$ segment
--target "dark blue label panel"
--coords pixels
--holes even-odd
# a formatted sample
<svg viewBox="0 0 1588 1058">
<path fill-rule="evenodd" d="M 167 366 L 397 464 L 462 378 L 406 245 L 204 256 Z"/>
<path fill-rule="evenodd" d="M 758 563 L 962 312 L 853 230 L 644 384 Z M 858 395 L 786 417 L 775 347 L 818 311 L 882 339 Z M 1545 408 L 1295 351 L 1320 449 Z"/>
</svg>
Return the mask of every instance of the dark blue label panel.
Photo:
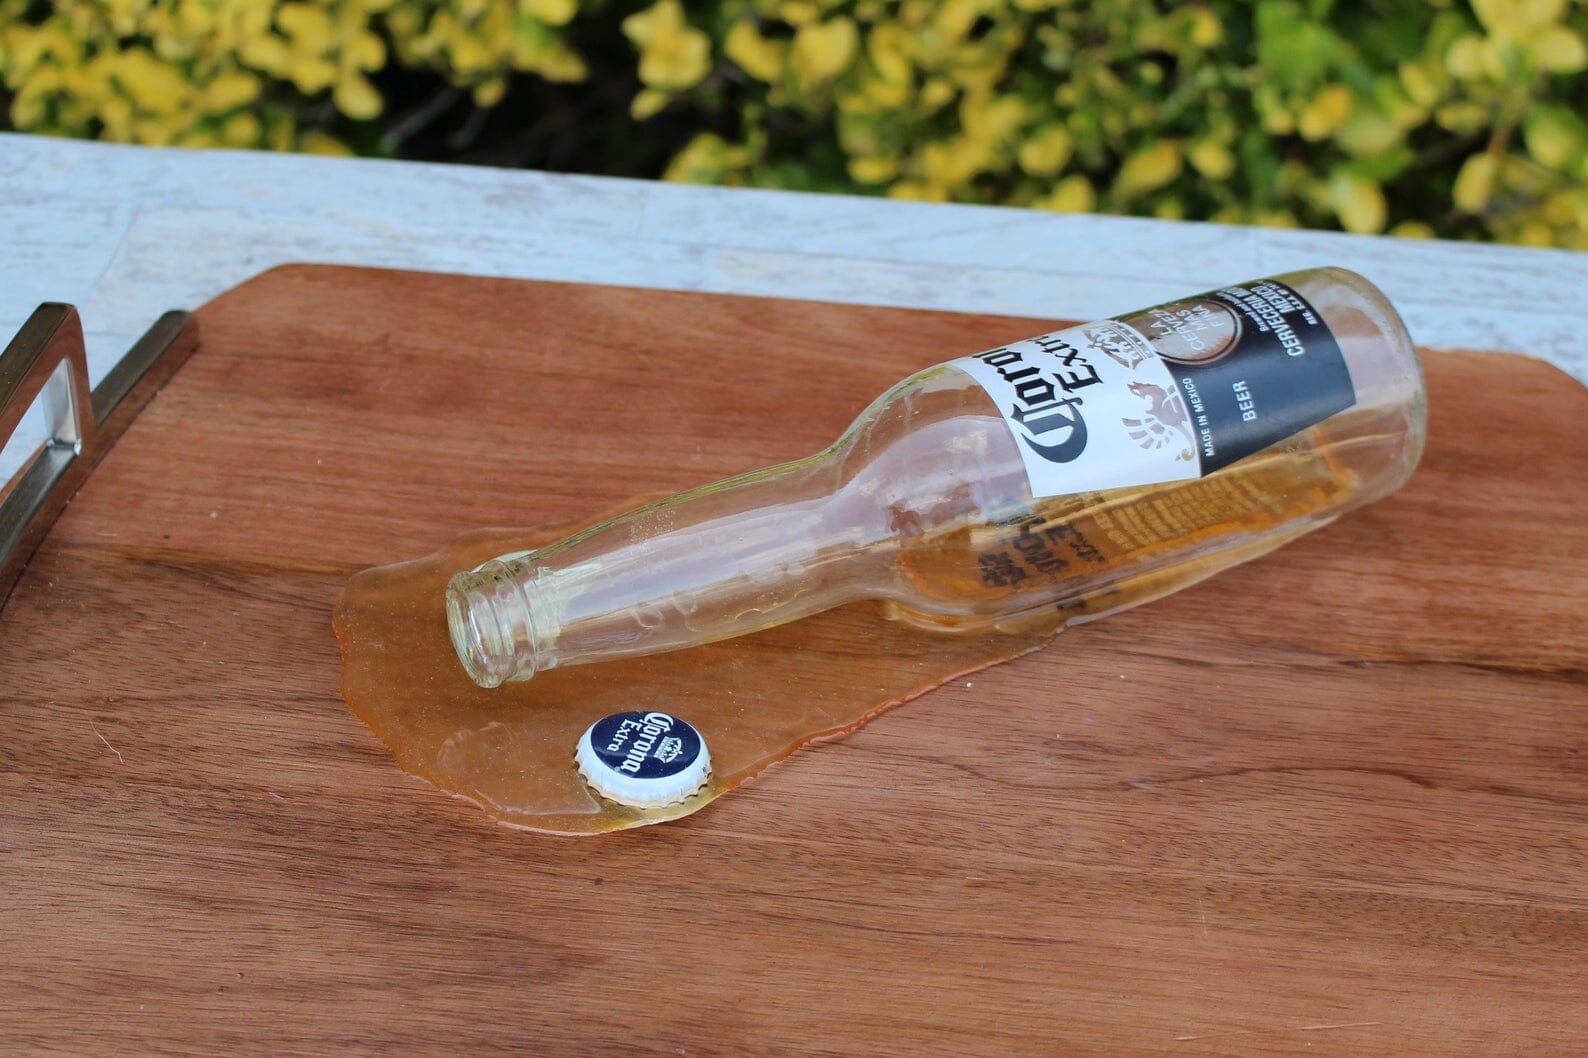
<svg viewBox="0 0 1588 1058">
<path fill-rule="evenodd" d="M 1292 288 L 1273 280 L 1262 280 L 1159 306 L 1121 319 L 1144 335 L 1172 372 L 1186 402 L 1203 474 L 1209 474 L 1306 429 L 1355 404 L 1355 391 L 1338 343 L 1315 309 Z"/>
</svg>

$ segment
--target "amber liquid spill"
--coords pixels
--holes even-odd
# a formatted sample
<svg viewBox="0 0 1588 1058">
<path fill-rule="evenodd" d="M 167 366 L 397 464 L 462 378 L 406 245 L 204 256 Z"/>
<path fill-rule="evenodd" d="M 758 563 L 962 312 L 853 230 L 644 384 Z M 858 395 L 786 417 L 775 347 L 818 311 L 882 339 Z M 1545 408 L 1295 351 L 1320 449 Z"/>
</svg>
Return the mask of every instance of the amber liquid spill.
<svg viewBox="0 0 1588 1058">
<path fill-rule="evenodd" d="M 949 636 L 886 618 L 880 605 L 856 604 L 738 638 L 660 655 L 553 670 L 489 691 L 470 682 L 450 645 L 443 591 L 450 575 L 506 552 L 545 546 L 582 526 L 561 525 L 529 530 L 485 530 L 459 536 L 446 550 L 416 561 L 366 570 L 352 577 L 337 606 L 334 621 L 343 657 L 342 693 L 352 709 L 384 742 L 404 770 L 477 805 L 503 823 L 554 834 L 587 835 L 661 822 L 692 813 L 810 742 L 849 734 L 877 714 L 956 677 L 1034 650 L 1050 639 L 1064 621 L 1056 611 L 998 629 Z M 713 774 L 706 787 L 680 805 L 642 810 L 609 803 L 588 788 L 571 759 L 578 739 L 590 724 L 610 713 L 634 710 L 661 710 L 687 720 L 703 733 L 712 756 Z"/>
<path fill-rule="evenodd" d="M 912 621 L 884 603 L 860 603 L 708 645 L 631 659 L 551 669 L 528 680 L 486 690 L 469 680 L 451 645 L 445 613 L 445 588 L 450 576 L 501 554 L 543 547 L 610 516 L 529 530 L 485 530 L 461 535 L 447 549 L 420 560 L 366 570 L 350 579 L 333 617 L 343 656 L 342 692 L 354 712 L 383 740 L 403 769 L 477 805 L 504 823 L 556 834 L 592 834 L 661 822 L 691 813 L 809 743 L 850 733 L 880 712 L 960 676 L 1042 647 L 1064 624 L 1085 621 L 1168 594 L 1229 566 L 1264 553 L 1328 520 L 1330 509 L 1351 490 L 1355 475 L 1337 465 L 1321 440 L 1262 453 L 1209 478 L 1042 502 L 1032 512 L 1036 529 L 1062 524 L 1089 541 L 1108 576 L 1058 606 L 990 627 L 955 629 Z M 714 772 L 706 787 L 680 805 L 640 810 L 606 801 L 589 789 L 572 761 L 576 742 L 589 725 L 611 713 L 655 709 L 683 718 L 703 733 L 711 754 Z M 904 558 L 905 568 L 928 587 L 950 585 L 965 556 L 997 543 L 974 534 Z M 1222 538 L 1224 545 L 1197 553 L 1196 542 Z M 970 593 L 984 586 L 966 581 L 957 590 Z"/>
</svg>

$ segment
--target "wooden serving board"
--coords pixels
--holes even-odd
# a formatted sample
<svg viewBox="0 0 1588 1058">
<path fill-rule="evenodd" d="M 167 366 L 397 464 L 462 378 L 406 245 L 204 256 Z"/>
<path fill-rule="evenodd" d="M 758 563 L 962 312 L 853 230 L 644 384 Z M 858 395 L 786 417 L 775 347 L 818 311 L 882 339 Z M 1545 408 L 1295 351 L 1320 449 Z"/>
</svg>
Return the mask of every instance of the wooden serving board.
<svg viewBox="0 0 1588 1058">
<path fill-rule="evenodd" d="M 697 815 L 670 825 L 576 841 L 514 831 L 404 775 L 340 700 L 330 609 L 353 571 L 434 551 L 462 529 L 561 520 L 818 450 L 889 383 L 924 365 L 1049 328 L 1030 320 L 306 266 L 272 270 L 202 309 L 199 351 L 112 451 L 39 551 L 0 619 L 0 1050 L 8 1054 L 1311 1055 L 1581 1054 L 1588 1045 L 1588 458 L 1588 391 L 1536 360 L 1478 354 L 1428 355 L 1432 431 L 1423 468 L 1403 492 L 1271 556 L 1166 600 L 1062 635 L 1044 651 L 931 692 L 840 743 L 805 751 Z"/>
</svg>

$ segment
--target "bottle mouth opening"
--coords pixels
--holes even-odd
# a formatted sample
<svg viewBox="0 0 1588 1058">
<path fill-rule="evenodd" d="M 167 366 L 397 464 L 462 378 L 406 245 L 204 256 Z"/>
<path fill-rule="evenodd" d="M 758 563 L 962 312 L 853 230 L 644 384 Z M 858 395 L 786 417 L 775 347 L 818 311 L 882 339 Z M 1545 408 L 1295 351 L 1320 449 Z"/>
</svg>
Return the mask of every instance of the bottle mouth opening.
<svg viewBox="0 0 1588 1058">
<path fill-rule="evenodd" d="M 526 606 L 519 600 L 515 607 L 513 597 L 516 586 L 504 572 L 489 568 L 500 563 L 488 563 L 478 569 L 456 574 L 449 583 L 446 594 L 446 604 L 449 632 L 457 656 L 472 681 L 483 688 L 495 688 L 508 681 L 529 679 L 536 671 L 533 629 Z"/>
</svg>

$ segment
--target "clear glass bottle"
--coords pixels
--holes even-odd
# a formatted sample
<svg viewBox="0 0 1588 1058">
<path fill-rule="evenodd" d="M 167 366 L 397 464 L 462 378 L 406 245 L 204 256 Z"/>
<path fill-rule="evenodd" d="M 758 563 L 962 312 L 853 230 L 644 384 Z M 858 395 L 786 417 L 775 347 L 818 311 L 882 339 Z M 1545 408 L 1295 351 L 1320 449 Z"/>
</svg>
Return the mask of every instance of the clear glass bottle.
<svg viewBox="0 0 1588 1058">
<path fill-rule="evenodd" d="M 858 600 L 879 599 L 898 620 L 948 632 L 981 629 L 1056 608 L 1070 624 L 1155 598 L 1271 549 L 1394 490 L 1412 474 L 1425 434 L 1425 398 L 1415 350 L 1403 324 L 1381 292 L 1353 272 L 1325 267 L 1257 281 L 929 367 L 881 395 L 830 448 L 816 455 L 697 488 L 634 510 L 534 552 L 504 555 L 452 578 L 446 597 L 452 641 L 471 678 L 486 688 L 557 667 L 671 650 L 736 636 Z"/>
</svg>

